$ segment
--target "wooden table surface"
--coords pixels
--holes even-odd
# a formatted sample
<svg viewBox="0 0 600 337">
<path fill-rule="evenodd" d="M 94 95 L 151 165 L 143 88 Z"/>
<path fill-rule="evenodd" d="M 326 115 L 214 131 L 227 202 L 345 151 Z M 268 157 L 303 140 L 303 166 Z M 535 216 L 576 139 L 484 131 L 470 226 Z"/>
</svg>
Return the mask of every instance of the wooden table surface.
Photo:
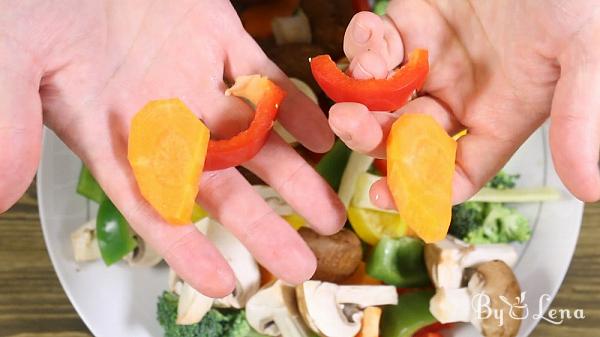
<svg viewBox="0 0 600 337">
<path fill-rule="evenodd" d="M 0 216 L 0 336 L 67 337 L 91 336 L 91 334 L 72 307 L 59 283 L 46 251 L 39 222 L 35 191 L 33 186 L 22 199 L 8 212 Z M 600 252 L 598 248 L 600 241 L 600 203 L 586 205 L 583 224 L 577 249 L 565 281 L 552 305 L 553 308 L 576 309 L 584 309 L 586 317 L 584 320 L 570 320 L 557 327 L 543 321 L 531 336 L 538 337 L 600 337 Z"/>
</svg>

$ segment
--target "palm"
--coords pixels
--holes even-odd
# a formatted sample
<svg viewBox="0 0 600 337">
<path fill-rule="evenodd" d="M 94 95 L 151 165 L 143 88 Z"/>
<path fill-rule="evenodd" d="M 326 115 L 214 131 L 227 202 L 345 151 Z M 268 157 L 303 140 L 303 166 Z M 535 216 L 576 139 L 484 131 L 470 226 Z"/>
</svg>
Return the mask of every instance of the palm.
<svg viewBox="0 0 600 337">
<path fill-rule="evenodd" d="M 231 271 L 221 256 L 192 226 L 176 227 L 165 224 L 140 196 L 126 158 L 129 123 L 134 113 L 150 100 L 177 96 L 206 123 L 216 137 L 227 137 L 247 127 L 253 111 L 240 100 L 222 95 L 226 87 L 224 80 L 230 81 L 239 75 L 259 73 L 269 76 L 288 91 L 288 97 L 280 109 L 280 122 L 311 150 L 324 151 L 330 146 L 333 138 L 322 112 L 295 88 L 283 73 L 265 57 L 261 50 L 245 32 L 228 1 L 116 1 L 62 2 L 50 11 L 71 19 L 69 29 L 49 22 L 48 27 L 56 29 L 55 48 L 43 59 L 45 66 L 39 91 L 44 113 L 44 121 L 90 168 L 109 196 L 140 235 L 163 255 L 172 268 L 193 286 L 208 295 L 223 296 L 235 286 Z M 261 263 L 289 282 L 299 282 L 311 276 L 315 266 L 314 256 L 293 229 L 274 213 L 234 168 L 204 174 L 198 201 L 215 217 L 239 237 Z M 334 193 L 312 168 L 276 135 L 271 135 L 262 151 L 245 166 L 269 183 L 319 231 L 329 234 L 337 231 L 344 221 L 343 210 Z M 32 104 L 19 122 L 39 134 L 41 126 L 36 106 Z M 23 163 L 31 170 L 39 159 L 34 155 Z M 36 93 L 23 91 L 23 100 L 34 101 Z M 41 146 L 38 142 L 23 139 L 23 146 Z M 287 259 L 279 259 L 276 252 L 286 250 Z M 12 203 L 11 196 L 3 196 L 5 204 Z M 316 208 L 309 200 L 317 202 Z"/>
</svg>

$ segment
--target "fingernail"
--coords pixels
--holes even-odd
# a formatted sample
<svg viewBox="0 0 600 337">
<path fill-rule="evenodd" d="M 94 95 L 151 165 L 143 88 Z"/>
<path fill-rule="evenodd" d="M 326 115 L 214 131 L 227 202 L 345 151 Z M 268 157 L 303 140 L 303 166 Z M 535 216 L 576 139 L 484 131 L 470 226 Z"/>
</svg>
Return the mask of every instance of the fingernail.
<svg viewBox="0 0 600 337">
<path fill-rule="evenodd" d="M 369 194 L 372 204 L 380 208 L 392 210 L 396 208 L 393 200 L 389 194 L 381 194 L 384 192 L 377 191 L 380 189 L 375 188 L 374 189 L 372 185 Z"/>
<path fill-rule="evenodd" d="M 349 132 L 341 130 L 336 126 L 330 124 L 330 126 L 333 132 L 340 138 L 345 142 L 351 142 L 352 140 L 352 136 Z"/>
<path fill-rule="evenodd" d="M 362 44 L 367 43 L 370 38 L 371 34 L 370 30 L 363 26 L 357 23 L 353 31 L 353 37 L 355 41 L 356 42 Z"/>
<path fill-rule="evenodd" d="M 352 76 L 356 79 L 370 79 L 374 77 L 374 76 L 365 69 L 360 62 L 357 62 L 355 66 L 352 70 Z"/>
</svg>

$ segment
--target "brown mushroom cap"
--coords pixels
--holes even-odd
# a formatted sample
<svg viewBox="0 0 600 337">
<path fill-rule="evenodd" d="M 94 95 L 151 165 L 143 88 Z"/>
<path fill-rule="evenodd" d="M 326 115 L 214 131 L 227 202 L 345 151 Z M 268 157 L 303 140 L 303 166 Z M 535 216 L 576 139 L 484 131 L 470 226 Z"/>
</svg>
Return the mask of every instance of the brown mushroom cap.
<svg viewBox="0 0 600 337">
<path fill-rule="evenodd" d="M 360 241 L 354 232 L 344 229 L 334 235 L 328 236 L 320 235 L 308 228 L 300 228 L 299 233 L 315 255 L 317 260 L 317 270 L 311 279 L 338 283 L 349 277 L 356 270 L 360 263 L 362 258 L 362 247 Z"/>
<path fill-rule="evenodd" d="M 522 321 L 511 318 L 510 314 L 512 309 L 513 316 L 518 317 L 522 317 L 523 311 L 515 299 L 521 295 L 520 287 L 516 278 L 511 268 L 505 263 L 498 260 L 483 263 L 470 270 L 471 274 L 468 285 L 469 290 L 473 296 L 482 292 L 488 295 L 490 299 L 490 307 L 499 310 L 503 315 L 503 324 L 501 325 L 499 319 L 492 315 L 488 318 L 481 321 L 481 331 L 484 336 L 489 337 L 513 337 L 517 335 Z M 502 295 L 515 306 L 512 307 L 500 299 Z"/>
</svg>

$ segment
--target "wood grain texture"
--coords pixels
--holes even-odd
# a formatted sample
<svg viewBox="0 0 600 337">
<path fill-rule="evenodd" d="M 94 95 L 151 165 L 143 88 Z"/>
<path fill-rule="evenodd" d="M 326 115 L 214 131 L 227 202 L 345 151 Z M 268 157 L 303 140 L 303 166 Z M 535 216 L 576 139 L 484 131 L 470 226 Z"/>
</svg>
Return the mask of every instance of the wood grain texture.
<svg viewBox="0 0 600 337">
<path fill-rule="evenodd" d="M 7 213 L 0 215 L 0 337 L 85 337 L 91 334 L 72 307 L 60 285 L 47 254 L 40 227 L 34 186 L 32 186 L 24 197 Z M 563 325 L 557 326 L 542 322 L 534 332 L 532 337 L 562 337 L 566 336 L 589 337 L 598 337 L 600 329 L 600 251 L 598 247 L 600 243 L 600 203 L 586 205 L 583 224 L 577 249 L 564 284 L 552 305 L 553 308 L 578 309 L 585 309 L 586 319 L 566 321 Z"/>
</svg>

